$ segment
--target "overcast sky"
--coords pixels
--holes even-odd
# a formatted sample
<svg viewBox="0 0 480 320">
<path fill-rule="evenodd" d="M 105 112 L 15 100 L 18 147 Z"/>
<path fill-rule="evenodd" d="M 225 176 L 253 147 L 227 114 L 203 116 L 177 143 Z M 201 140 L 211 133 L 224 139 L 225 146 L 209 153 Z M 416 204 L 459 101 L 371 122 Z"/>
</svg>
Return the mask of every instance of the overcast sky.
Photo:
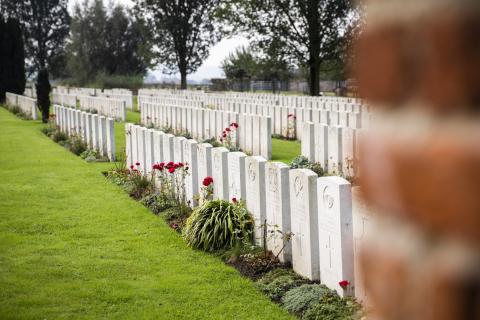
<svg viewBox="0 0 480 320">
<path fill-rule="evenodd" d="M 242 37 L 233 37 L 235 38 L 225 39 L 220 42 L 215 46 L 211 48 L 209 57 L 203 64 L 196 73 L 189 75 L 188 78 L 194 80 L 200 81 L 206 78 L 210 78 L 223 77 L 223 73 L 219 66 L 221 62 L 229 53 L 234 51 L 237 47 L 248 44 L 248 40 Z M 110 0 L 114 3 L 119 3 L 123 4 L 127 6 L 131 6 L 134 3 L 130 0 Z M 153 72 L 158 79 L 159 79 L 163 76 L 160 71 L 155 70 Z M 73 7 L 77 0 L 69 0 L 70 12 Z M 105 4 L 107 4 L 109 0 L 104 0 Z M 83 3 L 83 0 L 79 1 Z"/>
</svg>

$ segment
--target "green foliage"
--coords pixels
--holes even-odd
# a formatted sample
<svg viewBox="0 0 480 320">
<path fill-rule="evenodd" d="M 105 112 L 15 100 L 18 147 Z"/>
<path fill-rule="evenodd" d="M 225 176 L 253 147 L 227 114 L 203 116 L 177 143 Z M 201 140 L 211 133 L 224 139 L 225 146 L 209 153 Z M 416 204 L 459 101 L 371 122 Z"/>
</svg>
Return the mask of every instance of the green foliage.
<svg viewBox="0 0 480 320">
<path fill-rule="evenodd" d="M 293 270 L 280 268 L 272 270 L 268 273 L 258 281 L 256 282 L 255 286 L 271 299 L 275 301 L 280 301 L 287 291 L 295 287 L 308 283 L 309 281 L 296 274 Z"/>
<path fill-rule="evenodd" d="M 51 86 L 49 80 L 49 75 L 47 69 L 41 69 L 38 74 L 37 79 L 36 87 L 37 93 L 37 99 L 38 105 L 42 113 L 42 122 L 47 123 L 49 118 L 50 102 L 50 94 Z"/>
<path fill-rule="evenodd" d="M 333 292 L 328 293 L 323 295 L 319 302 L 313 305 L 308 309 L 305 312 L 302 319 L 305 320 L 343 320 L 360 319 L 361 315 L 361 307 L 355 300 L 351 298 L 347 298 L 343 299 Z"/>
<path fill-rule="evenodd" d="M 206 139 L 201 142 L 204 143 L 208 143 L 212 145 L 212 147 L 222 147 L 223 145 L 215 138 L 208 138 L 210 139 Z"/>
<path fill-rule="evenodd" d="M 157 60 L 164 66 L 167 73 L 174 73 L 179 72 L 181 76 L 181 89 L 187 89 L 187 75 L 197 70 L 208 56 L 210 47 L 219 41 L 221 34 L 218 27 L 215 23 L 215 13 L 220 2 L 219 0 L 173 1 L 159 1 L 137 0 L 135 8 L 137 17 L 146 20 L 149 29 L 153 31 L 153 39 L 156 47 L 155 54 Z"/>
<path fill-rule="evenodd" d="M 51 137 L 54 142 L 59 143 L 63 141 L 67 141 L 68 140 L 68 136 L 63 132 L 59 130 L 56 130 L 56 131 L 52 133 L 50 137 Z"/>
<path fill-rule="evenodd" d="M 108 159 L 103 158 L 99 153 L 97 150 L 89 149 L 88 148 L 80 154 L 80 157 L 86 161 L 87 162 L 108 161 L 106 160 Z"/>
<path fill-rule="evenodd" d="M 282 301 L 283 306 L 288 311 L 295 314 L 300 315 L 306 310 L 313 304 L 318 303 L 323 296 L 330 291 L 328 288 L 323 285 L 315 284 L 305 284 L 301 286 L 290 290 L 283 296 Z"/>
<path fill-rule="evenodd" d="M 141 203 L 145 206 L 149 208 L 153 213 L 157 215 L 169 208 L 171 208 L 173 204 L 172 204 L 170 200 L 161 193 L 153 193 L 155 194 L 148 195 L 141 200 Z"/>
<path fill-rule="evenodd" d="M 291 163 L 290 164 L 290 168 L 293 169 L 303 168 L 312 170 L 313 171 L 320 177 L 324 175 L 325 173 L 320 163 L 313 163 L 309 161 L 309 159 L 304 156 L 300 155 L 293 159 Z"/>
<path fill-rule="evenodd" d="M 79 156 L 84 152 L 87 150 L 87 146 L 85 142 L 79 136 L 73 135 L 70 139 L 70 151 L 76 155 Z"/>
<path fill-rule="evenodd" d="M 67 52 L 68 70 L 71 78 L 68 83 L 75 85 L 90 86 L 105 88 L 128 88 L 135 90 L 141 87 L 147 68 L 151 66 L 151 45 L 149 41 L 149 32 L 139 19 L 135 19 L 130 9 L 118 4 L 107 7 L 103 0 L 96 0 L 88 2 L 77 3 L 73 10 L 70 41 Z"/>
<path fill-rule="evenodd" d="M 0 17 L 0 42 L 1 46 L 0 55 L 0 102 L 5 101 L 5 93 L 8 92 L 19 94 L 23 94 L 25 87 L 26 80 L 25 75 L 25 58 L 23 38 L 19 20 L 15 18 L 9 18 L 5 20 L 1 15 Z"/>
<path fill-rule="evenodd" d="M 211 251 L 233 247 L 236 243 L 241 242 L 251 237 L 253 226 L 253 220 L 251 216 L 243 205 L 239 203 L 235 204 L 222 200 L 208 201 L 194 211 L 187 221 L 184 236 L 187 244 L 193 247 L 207 251 Z"/>
<path fill-rule="evenodd" d="M 125 190 L 129 193 L 130 196 L 137 200 L 139 200 L 147 196 L 153 192 L 155 188 L 154 189 L 154 184 L 153 177 L 142 174 L 139 170 L 134 169 L 127 172 L 126 180 L 124 186 Z"/>
</svg>

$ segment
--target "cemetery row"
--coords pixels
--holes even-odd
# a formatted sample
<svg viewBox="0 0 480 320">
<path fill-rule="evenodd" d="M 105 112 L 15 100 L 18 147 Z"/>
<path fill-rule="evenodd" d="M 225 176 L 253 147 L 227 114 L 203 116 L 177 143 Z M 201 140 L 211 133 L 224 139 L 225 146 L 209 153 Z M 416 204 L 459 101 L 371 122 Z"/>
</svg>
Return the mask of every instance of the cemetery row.
<svg viewBox="0 0 480 320">
<path fill-rule="evenodd" d="M 302 140 L 302 129 L 305 122 L 310 122 L 319 123 L 330 126 L 338 126 L 356 129 L 369 127 L 373 115 L 369 112 L 361 112 L 360 105 L 345 104 L 333 109 L 324 109 L 300 108 L 276 105 L 272 102 L 269 104 L 261 103 L 260 101 L 247 103 L 232 99 L 219 99 L 215 105 L 208 104 L 201 100 L 192 98 L 188 99 L 174 95 L 161 94 L 157 96 L 139 96 L 139 107 L 141 111 L 144 105 L 154 104 L 156 105 L 211 109 L 223 111 L 235 112 L 241 114 L 250 114 L 266 116 L 272 118 L 272 130 L 273 134 L 286 138 Z"/>
<path fill-rule="evenodd" d="M 187 199 L 194 205 L 205 177 L 212 176 L 214 183 L 214 198 L 229 200 L 233 198 L 245 200 L 248 209 L 254 217 L 256 243 L 262 245 L 263 226 L 270 231 L 294 234 L 291 241 L 286 242 L 280 237 L 267 238 L 267 247 L 283 261 L 292 263 L 294 270 L 301 275 L 313 280 L 319 280 L 330 288 L 336 290 L 341 296 L 354 294 L 355 288 L 359 287 L 355 295 L 363 300 L 360 278 L 355 279 L 354 249 L 358 246 L 354 241 L 357 234 L 360 241 L 364 236 L 367 222 L 363 217 L 365 207 L 360 204 L 353 204 L 351 183 L 340 177 L 318 177 L 314 172 L 307 169 L 291 169 L 281 162 L 268 162 L 265 158 L 257 156 L 249 156 L 241 152 L 230 152 L 224 147 L 213 148 L 209 143 L 198 143 L 194 140 L 131 124 L 126 124 L 126 143 L 127 165 L 134 165 L 140 163 L 139 170 L 146 174 L 152 173 L 152 167 L 155 163 L 182 162 L 189 167 L 189 173 L 186 178 L 185 184 Z M 338 283 L 343 280 L 349 281 L 352 285 L 346 289 Z M 359 213 L 354 213 L 352 208 L 359 208 Z"/>
<path fill-rule="evenodd" d="M 187 132 L 195 139 L 199 141 L 214 139 L 220 140 L 228 149 L 240 149 L 249 154 L 260 155 L 267 159 L 271 159 L 272 145 L 272 131 L 271 118 L 263 116 L 250 114 L 251 115 L 207 109 L 149 104 L 144 104 L 141 110 L 141 122 L 147 126 L 154 126 L 158 128 L 167 128 L 176 134 L 180 135 Z"/>
<path fill-rule="evenodd" d="M 55 104 L 73 108 L 79 108 L 85 111 L 91 112 L 93 111 L 101 115 L 113 118 L 118 121 L 126 121 L 126 105 L 125 101 L 106 97 L 97 97 L 86 95 L 78 95 L 68 94 L 52 93 L 52 102 Z"/>
<path fill-rule="evenodd" d="M 72 138 L 74 136 L 81 138 L 87 145 L 89 149 L 97 151 L 102 157 L 107 157 L 111 161 L 115 161 L 115 141 L 114 120 L 111 118 L 107 118 L 101 115 L 86 112 L 54 104 L 55 122 L 58 128 Z"/>
<path fill-rule="evenodd" d="M 331 174 L 339 174 L 343 176 L 354 177 L 358 174 L 356 166 L 358 159 L 358 137 L 366 130 L 362 129 L 353 129 L 348 127 L 334 126 L 330 126 L 317 123 L 305 122 L 303 126 L 303 138 L 301 144 L 301 153 L 312 162 L 319 163 L 325 171 Z"/>
<path fill-rule="evenodd" d="M 93 96 L 107 98 L 124 101 L 127 109 L 133 110 L 133 94 L 131 90 L 125 89 L 107 89 L 83 88 L 74 88 L 76 87 L 69 88 L 60 86 L 53 88 L 52 93 L 60 95 L 68 95 L 77 97 L 82 96 Z"/>
<path fill-rule="evenodd" d="M 10 106 L 15 106 L 19 107 L 22 111 L 24 113 L 34 120 L 37 120 L 38 116 L 37 107 L 37 100 L 26 96 L 19 95 L 7 92 L 6 95 L 6 104 Z"/>
<path fill-rule="evenodd" d="M 360 110 L 368 110 L 368 108 L 361 99 L 356 98 L 328 96 L 315 97 L 300 95 L 286 95 L 265 93 L 263 94 L 254 93 L 236 92 L 206 93 L 202 91 L 150 89 L 140 89 L 138 92 L 139 97 L 167 95 L 174 95 L 176 98 L 201 101 L 208 105 L 222 104 L 228 101 L 235 101 L 245 103 L 271 104 L 281 106 L 304 108 L 324 109 L 331 105 L 333 106 L 346 104 L 361 105 Z"/>
</svg>

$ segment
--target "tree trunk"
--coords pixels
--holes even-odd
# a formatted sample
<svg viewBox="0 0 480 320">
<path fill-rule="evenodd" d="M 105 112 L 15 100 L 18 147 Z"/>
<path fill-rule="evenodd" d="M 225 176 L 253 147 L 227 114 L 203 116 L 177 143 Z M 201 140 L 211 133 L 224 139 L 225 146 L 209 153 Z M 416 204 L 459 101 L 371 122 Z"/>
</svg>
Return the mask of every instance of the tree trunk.
<svg viewBox="0 0 480 320">
<path fill-rule="evenodd" d="M 181 88 L 182 90 L 186 90 L 187 88 L 187 74 L 186 70 L 181 70 Z"/>
<path fill-rule="evenodd" d="M 49 81 L 49 75 L 47 69 L 41 69 L 38 74 L 36 87 L 37 93 L 37 98 L 38 106 L 42 114 L 42 122 L 47 123 L 49 118 L 50 100 L 49 96 L 51 88 Z"/>
<path fill-rule="evenodd" d="M 320 90 L 319 86 L 320 80 L 320 63 L 319 61 L 315 59 L 314 61 L 310 63 L 310 76 L 309 83 L 310 95 L 313 96 L 319 96 Z"/>
</svg>

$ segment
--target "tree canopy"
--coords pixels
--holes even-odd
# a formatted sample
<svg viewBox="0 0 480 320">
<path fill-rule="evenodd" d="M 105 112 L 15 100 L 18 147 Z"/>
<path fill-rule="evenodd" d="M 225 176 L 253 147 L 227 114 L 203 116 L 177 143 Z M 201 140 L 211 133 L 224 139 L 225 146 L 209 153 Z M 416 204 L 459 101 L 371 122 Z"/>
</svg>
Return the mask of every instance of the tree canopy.
<svg viewBox="0 0 480 320">
<path fill-rule="evenodd" d="M 342 44 L 345 40 L 345 31 L 351 21 L 351 13 L 354 9 L 353 1 L 349 0 L 224 0 L 221 9 L 221 14 L 224 19 L 232 24 L 234 31 L 241 30 L 253 41 L 254 45 L 267 51 L 274 42 L 279 49 L 277 53 L 295 62 L 300 66 L 305 66 L 309 68 L 310 95 L 319 95 L 319 79 L 320 67 L 324 62 L 336 59 L 343 47 Z"/>
<path fill-rule="evenodd" d="M 87 0 L 80 4 L 76 4 L 73 11 L 69 44 L 67 48 L 67 59 L 69 75 L 79 84 L 84 84 L 95 79 L 98 75 L 137 75 L 144 76 L 147 70 L 151 65 L 151 55 L 149 34 L 142 21 L 136 19 L 130 10 L 118 4 L 107 8 L 102 0 L 95 0 L 91 2 Z"/>
<path fill-rule="evenodd" d="M 217 43 L 221 36 L 220 28 L 215 23 L 215 16 L 220 0 L 135 0 L 135 6 L 136 14 L 147 22 L 149 27 L 153 32 L 155 46 L 154 49 L 157 62 L 164 67 L 164 71 L 171 74 L 179 72 L 181 76 L 181 88 L 185 89 L 187 85 L 187 75 L 197 70 L 208 56 L 210 47 Z"/>
</svg>

